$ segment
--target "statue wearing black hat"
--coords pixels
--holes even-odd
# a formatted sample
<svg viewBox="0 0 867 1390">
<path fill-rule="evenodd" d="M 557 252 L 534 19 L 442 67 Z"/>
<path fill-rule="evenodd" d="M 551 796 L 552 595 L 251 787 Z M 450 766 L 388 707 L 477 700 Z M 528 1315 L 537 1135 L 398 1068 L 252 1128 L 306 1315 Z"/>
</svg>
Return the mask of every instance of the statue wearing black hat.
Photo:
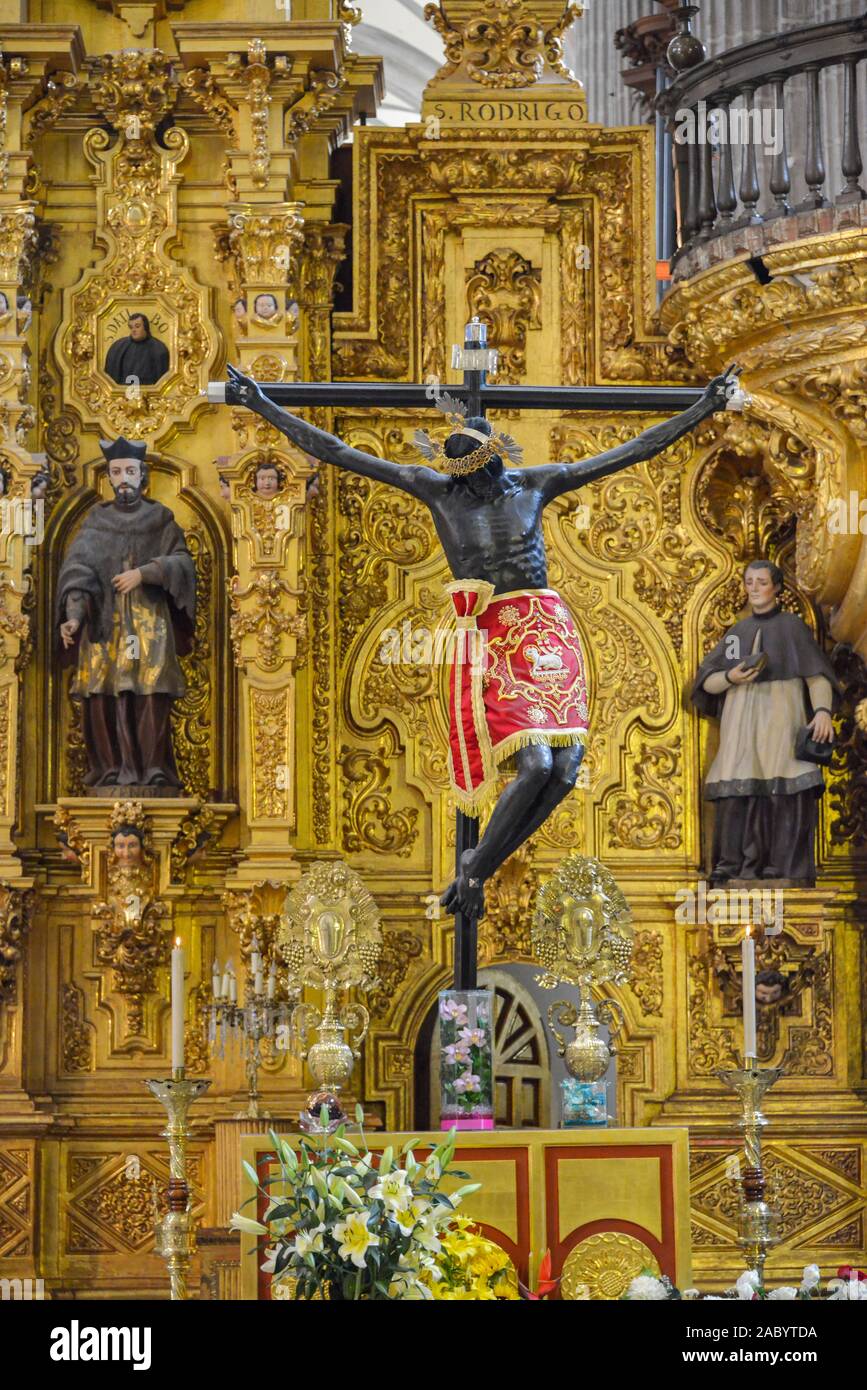
<svg viewBox="0 0 867 1390">
<path fill-rule="evenodd" d="M 191 650 L 195 613 L 195 568 L 182 531 L 167 507 L 142 495 L 147 479 L 144 444 L 121 439 L 101 442 L 115 499 L 97 504 L 86 517 L 68 551 L 59 576 L 56 617 L 65 665 L 77 664 L 72 691 L 82 699 L 84 736 L 89 768 L 84 782 L 93 789 L 180 787 L 171 747 L 170 718 L 172 702 L 185 692 L 178 656 Z"/>
</svg>

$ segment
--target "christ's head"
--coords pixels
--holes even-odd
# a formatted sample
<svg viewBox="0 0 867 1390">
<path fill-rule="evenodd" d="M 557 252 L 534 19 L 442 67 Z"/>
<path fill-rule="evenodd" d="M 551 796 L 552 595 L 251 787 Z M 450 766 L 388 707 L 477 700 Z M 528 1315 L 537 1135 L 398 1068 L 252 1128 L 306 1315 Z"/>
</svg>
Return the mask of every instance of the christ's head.
<svg viewBox="0 0 867 1390">
<path fill-rule="evenodd" d="M 118 505 L 127 506 L 134 504 L 141 495 L 145 481 L 143 466 L 139 458 L 112 458 L 108 464 L 108 476 Z"/>
<path fill-rule="evenodd" d="M 464 423 L 466 430 L 474 433 L 458 431 L 449 436 L 445 442 L 444 451 L 446 458 L 457 461 L 467 459 L 477 451 L 485 449 L 484 441 L 476 436 L 481 435 L 488 437 L 493 433 L 490 423 L 484 417 L 469 417 Z M 503 472 L 504 466 L 501 455 L 494 453 L 482 464 L 464 473 L 456 472 L 456 481 L 472 491 L 484 493 Z"/>
<path fill-rule="evenodd" d="M 778 598 L 784 583 L 784 575 L 780 568 L 767 560 L 759 559 L 751 562 L 744 571 L 744 584 L 748 601 L 753 612 L 758 613 L 770 612 L 777 606 Z"/>
<path fill-rule="evenodd" d="M 142 313 L 134 313 L 129 316 L 128 320 L 129 336 L 133 341 L 138 342 L 146 340 L 150 335 L 150 327 L 148 317 Z"/>
</svg>

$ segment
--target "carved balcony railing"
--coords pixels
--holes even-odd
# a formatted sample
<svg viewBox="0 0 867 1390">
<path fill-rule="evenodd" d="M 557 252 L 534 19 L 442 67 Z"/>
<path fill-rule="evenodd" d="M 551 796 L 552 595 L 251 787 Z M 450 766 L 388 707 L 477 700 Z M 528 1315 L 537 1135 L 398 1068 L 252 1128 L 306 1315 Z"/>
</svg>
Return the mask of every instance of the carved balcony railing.
<svg viewBox="0 0 867 1390">
<path fill-rule="evenodd" d="M 867 196 L 861 185 L 864 115 L 858 92 L 858 66 L 867 55 L 867 11 L 860 16 L 776 34 L 705 61 L 679 75 L 656 100 L 672 131 L 676 161 L 678 248 L 672 262 L 676 279 L 744 250 L 757 254 L 768 244 L 831 229 L 840 221 L 834 210 L 846 209 L 848 225 L 862 220 L 858 206 Z M 843 92 L 839 169 L 826 171 L 823 99 L 830 91 L 837 97 Z M 797 143 L 803 143 L 801 176 L 807 193 L 794 201 L 790 153 L 795 118 Z M 804 76 L 805 87 L 796 107 L 792 100 L 793 78 Z M 816 214 L 830 209 L 832 214 L 818 220 Z M 793 219 L 795 224 L 780 225 L 782 219 Z"/>
</svg>

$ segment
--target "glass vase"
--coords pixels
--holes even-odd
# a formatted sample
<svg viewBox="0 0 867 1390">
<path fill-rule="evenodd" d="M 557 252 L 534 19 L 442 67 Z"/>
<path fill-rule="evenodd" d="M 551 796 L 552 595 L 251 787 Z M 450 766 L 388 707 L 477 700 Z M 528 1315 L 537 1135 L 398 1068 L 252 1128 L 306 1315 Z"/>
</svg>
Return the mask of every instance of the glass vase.
<svg viewBox="0 0 867 1390">
<path fill-rule="evenodd" d="M 593 1082 L 585 1082 L 572 1077 L 566 1077 L 561 1082 L 562 1108 L 562 1124 L 563 1128 L 605 1126 L 609 1123 L 608 1106 L 608 1084 L 604 1079 Z"/>
<path fill-rule="evenodd" d="M 444 990 L 439 996 L 441 1106 L 441 1129 L 484 1130 L 494 1128 L 492 1027 L 493 1023 L 493 995 L 488 989 L 467 990 Z"/>
</svg>

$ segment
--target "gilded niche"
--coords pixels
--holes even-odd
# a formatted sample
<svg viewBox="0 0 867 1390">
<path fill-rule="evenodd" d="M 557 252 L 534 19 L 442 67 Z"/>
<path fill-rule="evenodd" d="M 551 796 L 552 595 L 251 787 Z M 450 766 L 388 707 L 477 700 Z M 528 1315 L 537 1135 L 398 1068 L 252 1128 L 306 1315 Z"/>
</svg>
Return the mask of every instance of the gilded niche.
<svg viewBox="0 0 867 1390">
<path fill-rule="evenodd" d="M 91 88 L 95 105 L 111 128 L 95 127 L 84 136 L 84 151 L 96 174 L 97 219 L 96 246 L 103 252 L 97 264 L 84 270 L 76 286 L 64 292 L 64 329 L 56 341 L 65 404 L 75 409 L 84 424 L 133 439 L 170 434 L 188 425 L 195 411 L 204 407 L 203 392 L 218 350 L 207 291 L 172 254 L 179 243 L 177 203 L 179 168 L 189 151 L 189 136 L 180 126 L 170 125 L 157 137 L 157 124 L 170 118 L 178 90 L 170 59 L 158 51 L 125 50 L 94 61 Z M 124 369 L 123 346 L 136 318 L 144 320 L 152 349 L 147 371 L 142 370 L 145 354 L 133 354 L 133 370 Z"/>
</svg>

